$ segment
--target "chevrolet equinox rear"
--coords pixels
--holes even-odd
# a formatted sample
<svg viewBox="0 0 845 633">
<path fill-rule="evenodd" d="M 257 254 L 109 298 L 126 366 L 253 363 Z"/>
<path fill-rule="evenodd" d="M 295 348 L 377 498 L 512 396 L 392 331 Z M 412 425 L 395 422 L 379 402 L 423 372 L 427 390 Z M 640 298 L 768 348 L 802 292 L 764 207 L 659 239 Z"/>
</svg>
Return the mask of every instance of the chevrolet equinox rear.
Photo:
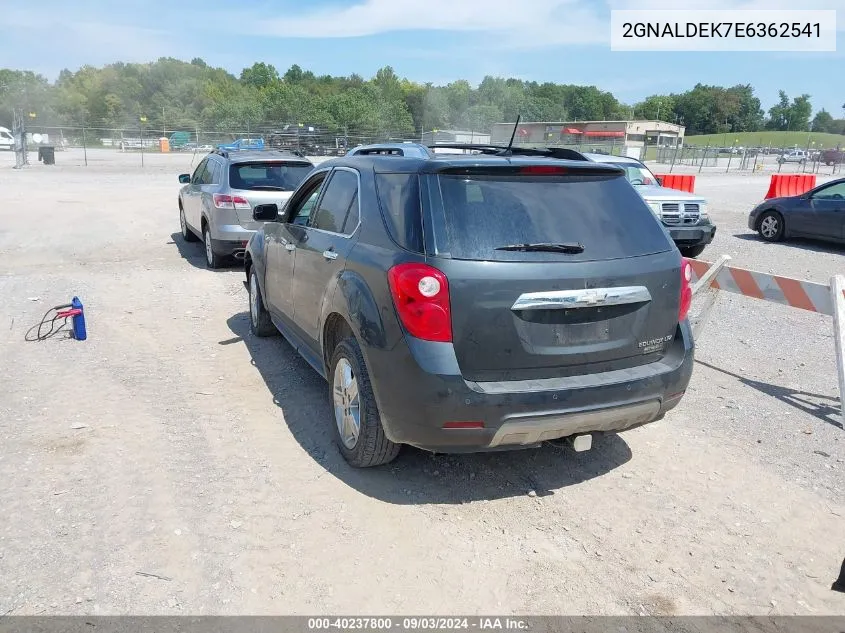
<svg viewBox="0 0 845 633">
<path fill-rule="evenodd" d="M 250 240 L 246 261 L 252 330 L 262 336 L 278 329 L 329 383 L 338 444 L 347 461 L 358 467 L 390 462 L 404 443 L 435 452 L 468 452 L 539 446 L 543 441 L 624 430 L 657 420 L 678 404 L 689 383 L 693 365 L 693 342 L 687 316 L 691 300 L 690 269 L 660 224 L 618 167 L 590 162 L 570 151 L 571 160 L 558 160 L 556 152 L 486 149 L 471 155 L 432 154 L 427 148 L 399 146 L 398 153 L 363 152 L 321 164 L 293 195 L 285 211 Z M 344 218 L 326 227 L 326 214 Z"/>
</svg>

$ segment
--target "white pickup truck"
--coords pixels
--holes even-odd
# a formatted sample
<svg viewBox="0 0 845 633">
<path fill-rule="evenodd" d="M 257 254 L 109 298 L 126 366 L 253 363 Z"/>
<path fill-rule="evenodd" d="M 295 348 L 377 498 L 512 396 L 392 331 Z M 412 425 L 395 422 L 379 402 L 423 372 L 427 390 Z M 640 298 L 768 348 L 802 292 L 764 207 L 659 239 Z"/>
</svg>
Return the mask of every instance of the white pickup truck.
<svg viewBox="0 0 845 633">
<path fill-rule="evenodd" d="M 9 129 L 4 127 L 0 127 L 0 150 L 14 150 L 15 145 L 14 140 L 12 133 Z"/>
</svg>

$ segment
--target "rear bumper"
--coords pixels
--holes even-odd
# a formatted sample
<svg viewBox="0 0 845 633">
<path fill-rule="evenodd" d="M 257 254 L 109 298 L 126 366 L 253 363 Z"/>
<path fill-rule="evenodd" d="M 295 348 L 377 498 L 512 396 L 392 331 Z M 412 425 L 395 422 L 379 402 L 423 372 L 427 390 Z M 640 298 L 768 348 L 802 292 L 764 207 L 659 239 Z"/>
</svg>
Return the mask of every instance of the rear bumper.
<svg viewBox="0 0 845 633">
<path fill-rule="evenodd" d="M 675 226 L 665 225 L 666 229 L 677 246 L 682 247 L 689 247 L 710 244 L 715 236 L 716 226 L 711 224 L 702 224 L 690 226 Z"/>
<path fill-rule="evenodd" d="M 237 258 L 242 258 L 249 240 L 256 231 L 247 229 L 239 225 L 221 225 L 212 228 L 211 236 L 212 238 L 212 247 L 215 253 L 222 256 L 233 256 Z"/>
<path fill-rule="evenodd" d="M 544 441 L 590 432 L 618 432 L 660 419 L 679 403 L 692 375 L 694 346 L 688 321 L 679 326 L 674 342 L 661 361 L 629 369 L 575 377 L 489 383 L 467 382 L 460 375 L 452 346 L 448 343 L 430 343 L 407 337 L 405 342 L 388 352 L 368 350 L 367 360 L 385 432 L 391 440 L 437 452 L 474 452 L 535 446 Z M 484 423 L 483 428 L 443 428 L 448 423 Z"/>
</svg>

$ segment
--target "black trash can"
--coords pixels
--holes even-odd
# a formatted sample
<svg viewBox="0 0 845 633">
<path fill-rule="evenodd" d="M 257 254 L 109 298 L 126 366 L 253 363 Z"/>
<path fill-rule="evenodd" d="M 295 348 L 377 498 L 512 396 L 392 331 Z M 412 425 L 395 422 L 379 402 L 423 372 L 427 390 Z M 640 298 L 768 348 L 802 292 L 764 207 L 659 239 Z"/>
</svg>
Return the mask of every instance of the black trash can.
<svg viewBox="0 0 845 633">
<path fill-rule="evenodd" d="M 55 146 L 39 146 L 38 151 L 38 160 L 42 162 L 46 165 L 55 165 Z"/>
</svg>

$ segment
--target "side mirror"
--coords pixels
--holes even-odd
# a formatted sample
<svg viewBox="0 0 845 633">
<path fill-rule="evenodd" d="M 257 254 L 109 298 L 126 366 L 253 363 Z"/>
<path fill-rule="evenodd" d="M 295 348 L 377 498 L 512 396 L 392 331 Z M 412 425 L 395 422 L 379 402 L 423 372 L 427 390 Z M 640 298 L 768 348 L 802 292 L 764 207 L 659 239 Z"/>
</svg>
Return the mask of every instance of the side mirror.
<svg viewBox="0 0 845 633">
<path fill-rule="evenodd" d="M 268 204 L 258 205 L 253 208 L 253 219 L 257 221 L 275 221 L 279 220 L 280 216 L 277 205 L 272 203 Z"/>
<path fill-rule="evenodd" d="M 178 177 L 179 182 L 182 184 L 189 184 L 191 181 L 191 175 L 189 174 L 180 174 Z"/>
</svg>

